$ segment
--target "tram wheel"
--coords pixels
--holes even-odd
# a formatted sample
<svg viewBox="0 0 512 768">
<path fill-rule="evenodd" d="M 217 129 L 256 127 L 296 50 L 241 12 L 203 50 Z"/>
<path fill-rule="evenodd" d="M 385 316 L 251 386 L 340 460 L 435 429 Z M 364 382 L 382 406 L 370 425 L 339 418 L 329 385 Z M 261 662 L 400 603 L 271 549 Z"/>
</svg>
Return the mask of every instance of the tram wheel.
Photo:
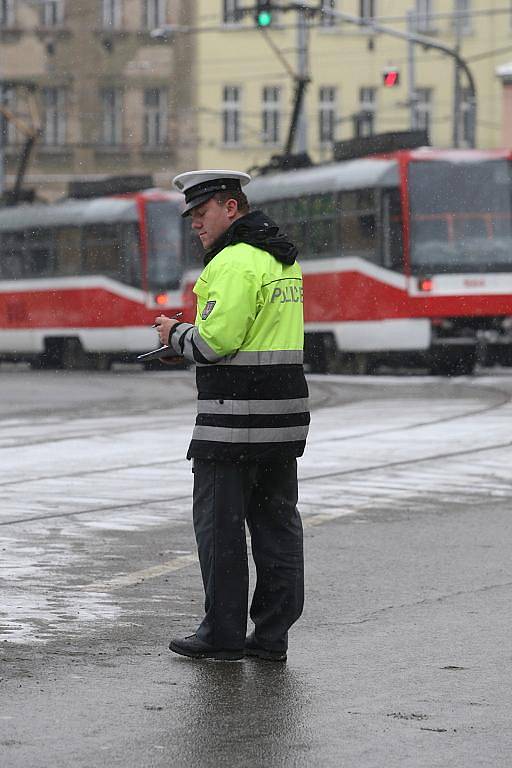
<svg viewBox="0 0 512 768">
<path fill-rule="evenodd" d="M 304 344 L 304 361 L 308 366 L 310 373 L 333 373 L 337 372 L 338 349 L 333 334 L 312 332 L 305 335 Z"/>
<path fill-rule="evenodd" d="M 442 350 L 436 350 L 430 365 L 430 373 L 433 375 L 440 375 L 452 377 L 467 375 L 473 375 L 477 359 L 476 350 L 472 348 L 469 350 L 453 352 Z"/>
<path fill-rule="evenodd" d="M 95 370 L 100 371 L 109 371 L 111 367 L 112 362 L 111 357 L 107 354 L 99 353 L 89 355 L 89 366 Z"/>
<path fill-rule="evenodd" d="M 64 340 L 61 353 L 61 363 L 63 368 L 66 369 L 83 370 L 88 368 L 90 363 L 88 354 L 84 350 L 80 341 L 78 338 L 68 338 Z"/>
</svg>

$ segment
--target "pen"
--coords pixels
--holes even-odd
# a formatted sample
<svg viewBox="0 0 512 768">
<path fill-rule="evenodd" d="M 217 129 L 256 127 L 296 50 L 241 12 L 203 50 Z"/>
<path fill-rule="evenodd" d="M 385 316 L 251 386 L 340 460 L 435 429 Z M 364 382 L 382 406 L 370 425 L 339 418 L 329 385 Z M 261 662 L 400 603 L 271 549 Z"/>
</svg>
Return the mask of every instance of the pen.
<svg viewBox="0 0 512 768">
<path fill-rule="evenodd" d="M 169 319 L 177 319 L 183 315 L 183 312 L 179 311 L 181 312 L 178 312 Z M 158 324 L 154 324 L 150 327 L 155 328 L 156 328 Z"/>
</svg>

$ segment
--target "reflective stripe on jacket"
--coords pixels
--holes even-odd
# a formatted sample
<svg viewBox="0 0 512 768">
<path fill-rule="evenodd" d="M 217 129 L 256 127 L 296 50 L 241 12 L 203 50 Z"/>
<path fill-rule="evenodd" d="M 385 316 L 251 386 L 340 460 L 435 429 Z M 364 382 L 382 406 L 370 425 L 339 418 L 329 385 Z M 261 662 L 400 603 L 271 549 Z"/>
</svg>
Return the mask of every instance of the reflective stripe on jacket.
<svg viewBox="0 0 512 768">
<path fill-rule="evenodd" d="M 197 364 L 198 411 L 188 457 L 224 460 L 259 460 L 302 455 L 309 425 L 308 394 L 303 367 L 303 291 L 301 270 L 296 262 L 291 265 L 284 264 L 265 251 L 245 243 L 239 243 L 222 249 L 205 267 L 194 288 L 197 298 L 196 324 L 178 323 L 171 334 L 170 343 L 175 350 Z"/>
</svg>

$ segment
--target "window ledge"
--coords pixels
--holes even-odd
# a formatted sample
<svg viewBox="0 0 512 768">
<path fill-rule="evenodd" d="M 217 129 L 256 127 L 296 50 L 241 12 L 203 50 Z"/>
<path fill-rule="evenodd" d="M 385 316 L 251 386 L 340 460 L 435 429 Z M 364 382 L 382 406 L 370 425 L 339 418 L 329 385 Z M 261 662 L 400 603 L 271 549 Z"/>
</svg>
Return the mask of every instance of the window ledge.
<svg viewBox="0 0 512 768">
<path fill-rule="evenodd" d="M 17 156 L 21 153 L 23 145 L 22 143 L 15 143 L 9 142 L 11 143 L 6 143 L 3 147 L 3 151 L 6 157 L 10 157 Z"/>
<path fill-rule="evenodd" d="M 16 42 L 28 31 L 16 26 L 0 26 L 0 42 Z"/>
<path fill-rule="evenodd" d="M 64 144 L 60 145 L 56 145 L 44 144 L 40 143 L 37 148 L 38 154 L 53 155 L 60 157 L 64 155 L 71 155 L 73 150 L 69 145 Z"/>
<path fill-rule="evenodd" d="M 167 37 L 163 41 L 162 37 L 155 37 L 152 33 L 154 28 L 145 28 L 145 27 L 133 31 L 137 38 L 141 39 L 145 42 L 150 43 L 156 43 L 163 44 L 161 42 L 172 43 L 173 39 L 173 33 L 169 32 Z M 157 30 L 160 27 L 156 27 Z"/>
<path fill-rule="evenodd" d="M 155 155 L 170 155 L 172 150 L 172 145 L 166 143 L 161 145 L 149 146 L 141 146 L 141 153 L 148 156 Z"/>
<path fill-rule="evenodd" d="M 63 24 L 59 25 L 53 26 L 39 26 L 36 30 L 36 36 L 41 40 L 45 40 L 49 37 L 60 39 L 64 39 L 72 36 L 72 32 L 70 28 L 67 27 Z"/>
<path fill-rule="evenodd" d="M 94 147 L 94 151 L 98 154 L 103 155 L 127 155 L 131 152 L 131 148 L 130 148 L 125 145 L 109 145 L 99 144 Z"/>
<path fill-rule="evenodd" d="M 104 27 L 97 27 L 94 31 L 95 36 L 100 36 L 107 35 L 113 37 L 126 37 L 130 35 L 131 31 L 126 29 L 120 28 L 115 28 L 106 26 Z"/>
</svg>

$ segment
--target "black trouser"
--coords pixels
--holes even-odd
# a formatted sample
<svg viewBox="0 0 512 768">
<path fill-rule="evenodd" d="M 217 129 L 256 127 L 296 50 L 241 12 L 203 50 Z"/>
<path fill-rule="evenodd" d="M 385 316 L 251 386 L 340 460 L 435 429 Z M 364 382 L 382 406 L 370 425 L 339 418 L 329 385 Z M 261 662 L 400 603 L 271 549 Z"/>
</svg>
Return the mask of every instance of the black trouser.
<svg viewBox="0 0 512 768">
<path fill-rule="evenodd" d="M 257 580 L 250 611 L 257 640 L 269 650 L 287 650 L 287 631 L 302 613 L 304 592 L 302 525 L 297 508 L 297 463 L 295 459 L 282 460 L 269 463 L 240 463 L 216 462 L 194 459 L 193 520 L 205 593 L 205 616 L 196 633 L 199 638 L 217 648 L 234 649 L 243 648 L 247 629 L 248 573 L 245 528 L 246 519 L 251 535 L 251 546 L 257 574 Z"/>
</svg>

